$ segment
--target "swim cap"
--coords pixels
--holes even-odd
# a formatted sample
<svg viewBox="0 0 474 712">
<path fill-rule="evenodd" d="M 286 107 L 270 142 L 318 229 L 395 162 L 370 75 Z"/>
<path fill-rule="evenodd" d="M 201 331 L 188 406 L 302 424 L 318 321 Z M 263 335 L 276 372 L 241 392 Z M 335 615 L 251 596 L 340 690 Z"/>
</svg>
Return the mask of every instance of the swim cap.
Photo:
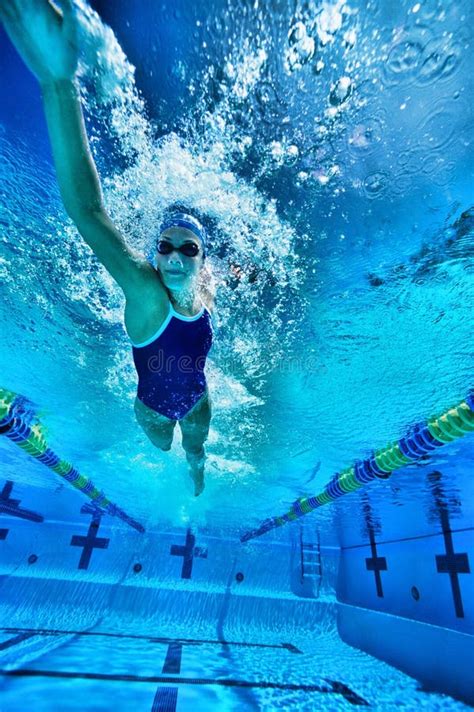
<svg viewBox="0 0 474 712">
<path fill-rule="evenodd" d="M 205 256 L 207 244 L 206 242 L 207 238 L 206 231 L 203 225 L 196 218 L 189 214 L 176 212 L 166 217 L 160 226 L 159 231 L 160 236 L 167 228 L 176 227 L 181 227 L 190 230 L 194 235 L 200 239 L 203 247 L 203 256 Z"/>
</svg>

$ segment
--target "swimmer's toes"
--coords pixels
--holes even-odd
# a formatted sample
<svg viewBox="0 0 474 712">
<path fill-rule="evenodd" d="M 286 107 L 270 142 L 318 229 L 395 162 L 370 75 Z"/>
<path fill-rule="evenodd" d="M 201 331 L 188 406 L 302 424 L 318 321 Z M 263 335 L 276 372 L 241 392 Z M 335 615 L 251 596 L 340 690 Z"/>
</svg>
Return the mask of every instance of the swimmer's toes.
<svg viewBox="0 0 474 712">
<path fill-rule="evenodd" d="M 202 480 L 199 484 L 195 482 L 195 491 L 194 496 L 197 497 L 203 492 L 205 487 L 204 480 Z"/>
</svg>

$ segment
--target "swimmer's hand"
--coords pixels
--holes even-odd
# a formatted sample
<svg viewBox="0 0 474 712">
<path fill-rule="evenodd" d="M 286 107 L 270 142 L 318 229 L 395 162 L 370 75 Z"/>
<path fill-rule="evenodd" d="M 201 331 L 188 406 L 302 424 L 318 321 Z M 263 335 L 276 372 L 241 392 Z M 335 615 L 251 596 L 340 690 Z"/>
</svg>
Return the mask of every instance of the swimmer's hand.
<svg viewBox="0 0 474 712">
<path fill-rule="evenodd" d="M 90 150 L 81 105 L 79 89 L 73 79 L 78 63 L 78 21 L 75 16 L 73 0 L 61 0 L 61 10 L 51 0 L 0 0 L 0 18 L 15 46 L 30 69 L 39 79 L 54 161 L 64 207 L 85 241 L 125 293 L 129 312 L 135 316 L 129 318 L 143 320 L 144 299 L 155 312 L 157 308 L 166 313 L 168 298 L 164 288 L 153 269 L 143 257 L 130 248 L 106 212 L 103 202 L 99 176 Z"/>
<path fill-rule="evenodd" d="M 41 84 L 48 84 L 73 78 L 77 68 L 79 52 L 78 53 L 77 24 L 72 0 L 61 0 L 62 11 L 47 0 L 0 0 L 0 18 L 13 43 L 28 67 L 37 78 Z"/>
</svg>

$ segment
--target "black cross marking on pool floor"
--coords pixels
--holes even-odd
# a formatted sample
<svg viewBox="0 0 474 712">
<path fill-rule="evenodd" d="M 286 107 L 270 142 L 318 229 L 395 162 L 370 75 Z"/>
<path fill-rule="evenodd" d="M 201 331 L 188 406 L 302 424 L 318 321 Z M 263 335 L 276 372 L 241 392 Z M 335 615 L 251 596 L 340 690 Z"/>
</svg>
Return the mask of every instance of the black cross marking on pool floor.
<svg viewBox="0 0 474 712">
<path fill-rule="evenodd" d="M 207 558 L 207 549 L 203 547 L 195 547 L 195 537 L 189 528 L 186 534 L 185 546 L 172 545 L 170 549 L 170 555 L 183 556 L 183 562 L 181 574 L 181 578 L 191 579 L 193 560 L 194 556 L 202 558 Z"/>
<path fill-rule="evenodd" d="M 31 521 L 40 522 L 44 522 L 44 517 L 37 513 L 36 512 L 19 507 L 21 499 L 14 499 L 10 497 L 14 485 L 13 481 L 6 481 L 2 491 L 0 493 L 0 514 L 7 514 L 11 516 L 20 518 Z"/>
<path fill-rule="evenodd" d="M 430 474 L 430 482 L 437 482 L 433 487 L 433 492 L 443 534 L 445 549 L 445 554 L 435 555 L 437 572 L 449 575 L 456 617 L 459 618 L 464 618 L 464 612 L 463 603 L 459 578 L 459 574 L 470 574 L 469 558 L 467 553 L 455 553 L 450 521 L 449 507 L 440 482 L 442 473 L 436 472 Z"/>
<path fill-rule="evenodd" d="M 10 529 L 0 529 L 0 540 L 5 540 L 8 534 L 9 530 Z"/>
<path fill-rule="evenodd" d="M 71 546 L 82 546 L 83 548 L 78 567 L 80 569 L 87 569 L 89 565 L 93 550 L 96 548 L 107 549 L 110 539 L 103 537 L 97 537 L 97 535 L 100 523 L 100 519 L 93 518 L 89 526 L 87 536 L 73 535 L 71 539 Z"/>
</svg>

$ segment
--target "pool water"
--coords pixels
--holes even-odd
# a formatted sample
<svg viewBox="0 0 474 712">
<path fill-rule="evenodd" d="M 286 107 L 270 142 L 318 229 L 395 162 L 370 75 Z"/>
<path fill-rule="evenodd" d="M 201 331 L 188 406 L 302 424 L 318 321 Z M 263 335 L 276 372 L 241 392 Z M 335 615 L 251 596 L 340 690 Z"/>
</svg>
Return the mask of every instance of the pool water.
<svg viewBox="0 0 474 712">
<path fill-rule="evenodd" d="M 200 215 L 209 232 L 209 265 L 216 285 L 215 340 L 206 368 L 213 406 L 203 495 L 195 499 L 178 433 L 168 454 L 155 449 L 140 430 L 132 413 L 137 381 L 123 321 L 123 296 L 81 239 L 63 209 L 54 173 L 38 87 L 0 27 L 0 194 L 0 388 L 20 395 L 29 424 L 42 433 L 50 450 L 94 484 L 119 511 L 95 506 L 63 476 L 26 454 L 3 429 L 0 436 L 0 711 L 138 708 L 157 711 L 379 708 L 457 710 L 474 704 L 471 662 L 474 650 L 474 538 L 473 433 L 467 434 L 284 526 L 260 530 L 262 523 L 286 514 L 296 500 L 320 495 L 332 477 L 404 437 L 411 429 L 472 398 L 474 272 L 473 75 L 470 70 L 474 17 L 470 0 L 277 2 L 229 0 L 77 2 L 81 36 L 80 78 L 87 129 L 109 213 L 130 244 L 148 255 L 165 208 L 178 201 Z"/>
</svg>

